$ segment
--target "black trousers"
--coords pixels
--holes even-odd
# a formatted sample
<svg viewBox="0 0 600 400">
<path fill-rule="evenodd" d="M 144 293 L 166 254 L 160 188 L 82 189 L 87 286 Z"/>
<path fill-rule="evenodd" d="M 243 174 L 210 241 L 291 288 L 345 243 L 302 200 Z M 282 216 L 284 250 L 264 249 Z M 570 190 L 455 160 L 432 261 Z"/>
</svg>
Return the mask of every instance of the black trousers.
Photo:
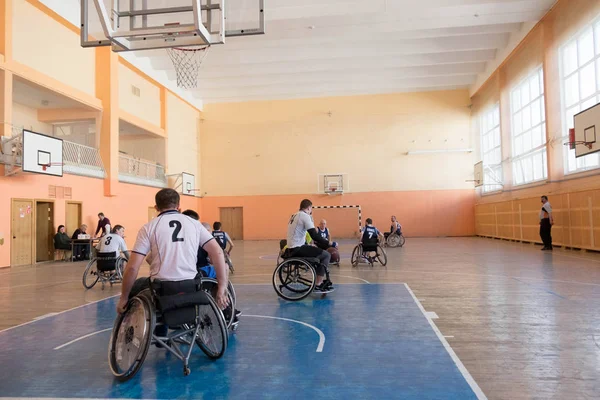
<svg viewBox="0 0 600 400">
<path fill-rule="evenodd" d="M 552 248 L 551 226 L 549 218 L 545 218 L 541 220 L 540 225 L 540 236 L 545 248 Z"/>
<path fill-rule="evenodd" d="M 290 249 L 289 250 L 291 257 L 308 257 L 319 258 L 320 264 L 316 266 L 316 272 L 318 276 L 324 276 L 326 272 L 326 269 L 329 265 L 331 254 L 328 252 L 317 247 L 306 245 Z"/>
</svg>

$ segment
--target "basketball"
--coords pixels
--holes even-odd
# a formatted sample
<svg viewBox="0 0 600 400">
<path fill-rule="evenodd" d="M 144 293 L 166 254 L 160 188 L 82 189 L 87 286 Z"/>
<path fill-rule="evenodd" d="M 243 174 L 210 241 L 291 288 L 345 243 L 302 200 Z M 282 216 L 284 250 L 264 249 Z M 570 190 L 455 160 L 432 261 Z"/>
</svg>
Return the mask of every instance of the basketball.
<svg viewBox="0 0 600 400">
<path fill-rule="evenodd" d="M 340 260 L 340 255 L 338 250 L 334 247 L 330 247 L 326 250 L 331 254 L 331 257 L 330 262 L 335 263 L 339 262 Z"/>
</svg>

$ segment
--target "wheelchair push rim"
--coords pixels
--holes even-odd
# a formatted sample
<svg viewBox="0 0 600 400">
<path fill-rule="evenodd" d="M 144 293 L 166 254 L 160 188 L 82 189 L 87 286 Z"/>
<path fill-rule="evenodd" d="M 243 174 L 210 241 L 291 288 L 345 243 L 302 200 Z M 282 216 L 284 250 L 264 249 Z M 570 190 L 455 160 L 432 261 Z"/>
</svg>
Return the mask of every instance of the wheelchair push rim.
<svg viewBox="0 0 600 400">
<path fill-rule="evenodd" d="M 388 246 L 393 248 L 396 247 L 402 246 L 403 242 L 401 245 L 401 236 L 396 233 L 389 235 L 386 241 L 386 243 Z"/>
<path fill-rule="evenodd" d="M 275 270 L 273 276 L 273 286 L 277 294 L 285 300 L 294 301 L 298 301 L 307 297 L 313 290 L 316 284 L 316 272 L 313 266 L 303 259 L 292 258 L 282 262 Z"/>
<path fill-rule="evenodd" d="M 209 358 L 215 360 L 222 357 L 227 347 L 228 341 L 228 337 L 226 325 L 223 314 L 214 300 L 211 296 L 207 296 L 209 303 L 208 305 L 198 305 L 198 311 L 200 328 L 196 339 L 196 343 Z"/>
<path fill-rule="evenodd" d="M 377 249 L 377 253 L 376 257 L 378 261 L 382 266 L 386 266 L 387 264 L 387 255 L 385 251 L 382 247 L 383 246 L 378 245 Z"/>
<path fill-rule="evenodd" d="M 357 245 L 353 250 L 351 258 L 351 262 L 353 267 L 357 267 L 362 257 L 362 247 L 361 245 Z"/>
<path fill-rule="evenodd" d="M 87 289 L 91 289 L 99 280 L 99 273 L 97 267 L 97 262 L 95 258 L 92 258 L 89 262 L 84 272 L 82 279 L 83 286 Z"/>
<path fill-rule="evenodd" d="M 145 359 L 151 343 L 152 335 L 155 324 L 155 315 L 152 310 L 152 306 L 149 299 L 142 295 L 138 295 L 130 300 L 126 312 L 117 316 L 110 339 L 108 357 L 109 364 L 111 371 L 116 378 L 121 381 L 125 381 L 131 379 L 140 369 Z"/>
<path fill-rule="evenodd" d="M 236 300 L 235 293 L 233 290 L 233 286 L 230 281 L 228 284 L 227 294 L 229 301 L 229 305 L 226 309 L 222 311 L 225 322 L 228 329 L 231 327 L 235 318 Z M 211 278 L 202 278 L 202 289 L 209 295 L 214 298 L 213 291 L 215 289 L 218 287 L 218 280 Z"/>
</svg>

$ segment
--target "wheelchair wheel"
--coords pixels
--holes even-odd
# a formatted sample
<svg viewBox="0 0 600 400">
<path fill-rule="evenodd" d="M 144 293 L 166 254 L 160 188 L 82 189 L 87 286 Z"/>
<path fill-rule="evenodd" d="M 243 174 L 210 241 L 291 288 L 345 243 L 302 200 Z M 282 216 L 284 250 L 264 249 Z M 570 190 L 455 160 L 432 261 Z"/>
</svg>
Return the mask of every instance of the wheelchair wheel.
<svg viewBox="0 0 600 400">
<path fill-rule="evenodd" d="M 362 256 L 362 245 L 358 244 L 354 249 L 352 253 L 351 260 L 352 265 L 353 267 L 357 267 L 359 263 Z"/>
<path fill-rule="evenodd" d="M 121 281 L 123 280 L 124 272 L 124 265 L 126 261 L 125 259 L 120 257 L 117 261 L 116 266 L 116 274 L 119 280 Z"/>
<path fill-rule="evenodd" d="M 228 291 L 227 293 L 229 301 L 229 305 L 226 309 L 222 311 L 226 324 L 227 328 L 230 329 L 234 319 L 234 312 L 236 304 L 235 292 L 233 290 L 233 285 L 228 281 Z M 202 278 L 202 289 L 214 298 L 216 289 L 218 287 L 218 283 L 216 279 L 208 278 Z"/>
<path fill-rule="evenodd" d="M 405 237 L 402 235 L 400 235 L 399 238 L 400 238 L 399 247 L 403 247 L 406 241 Z"/>
<path fill-rule="evenodd" d="M 120 381 L 126 381 L 132 378 L 140 369 L 145 359 L 152 340 L 152 334 L 155 324 L 155 314 L 150 300 L 145 295 L 141 294 L 130 300 L 128 307 L 126 312 L 118 315 L 115 321 L 109 344 L 108 360 L 110 368 L 114 376 Z"/>
<path fill-rule="evenodd" d="M 291 258 L 282 262 L 275 270 L 273 276 L 273 286 L 278 296 L 286 300 L 293 301 L 298 301 L 307 297 L 312 291 L 316 284 L 316 272 L 313 266 L 303 259 L 297 258 Z"/>
<path fill-rule="evenodd" d="M 386 241 L 386 244 L 390 247 L 396 247 L 400 246 L 400 237 L 398 234 L 394 233 L 389 235 Z"/>
<path fill-rule="evenodd" d="M 92 258 L 89 262 L 84 272 L 82 280 L 83 284 L 86 289 L 90 289 L 96 284 L 99 279 L 99 273 L 97 267 L 97 262 L 95 258 Z"/>
<path fill-rule="evenodd" d="M 378 245 L 377 249 L 377 253 L 376 257 L 379 262 L 382 266 L 386 266 L 387 264 L 387 255 L 384 249 L 379 245 Z"/>
<path fill-rule="evenodd" d="M 223 356 L 227 347 L 228 341 L 228 337 L 226 325 L 223 314 L 214 300 L 211 296 L 207 296 L 210 302 L 208 305 L 199 305 L 198 310 L 200 322 L 200 328 L 196 339 L 196 343 L 207 356 L 212 359 L 217 359 Z"/>
</svg>

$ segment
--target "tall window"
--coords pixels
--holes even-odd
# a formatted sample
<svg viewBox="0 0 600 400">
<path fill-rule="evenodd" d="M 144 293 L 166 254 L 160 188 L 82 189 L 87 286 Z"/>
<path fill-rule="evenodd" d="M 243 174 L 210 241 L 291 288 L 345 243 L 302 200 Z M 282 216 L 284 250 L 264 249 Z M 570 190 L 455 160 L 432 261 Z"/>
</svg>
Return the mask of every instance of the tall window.
<svg viewBox="0 0 600 400">
<path fill-rule="evenodd" d="M 600 102 L 600 19 L 593 24 L 588 26 L 579 34 L 563 46 L 560 52 L 562 92 L 563 143 L 568 142 L 568 130 L 574 127 L 574 115 Z M 575 159 L 575 150 L 571 150 L 564 145 L 565 173 L 577 172 L 600 167 L 599 153 L 592 154 Z"/>
<path fill-rule="evenodd" d="M 495 191 L 503 189 L 501 185 L 503 173 L 502 171 L 500 121 L 499 103 L 481 115 L 479 124 L 480 128 L 482 161 L 484 169 L 484 181 L 483 192 L 489 192 Z"/>
<path fill-rule="evenodd" d="M 547 179 L 545 110 L 544 99 L 543 70 L 541 66 L 515 87 L 511 92 L 511 102 L 512 151 L 513 181 L 514 185 L 520 185 Z"/>
</svg>

